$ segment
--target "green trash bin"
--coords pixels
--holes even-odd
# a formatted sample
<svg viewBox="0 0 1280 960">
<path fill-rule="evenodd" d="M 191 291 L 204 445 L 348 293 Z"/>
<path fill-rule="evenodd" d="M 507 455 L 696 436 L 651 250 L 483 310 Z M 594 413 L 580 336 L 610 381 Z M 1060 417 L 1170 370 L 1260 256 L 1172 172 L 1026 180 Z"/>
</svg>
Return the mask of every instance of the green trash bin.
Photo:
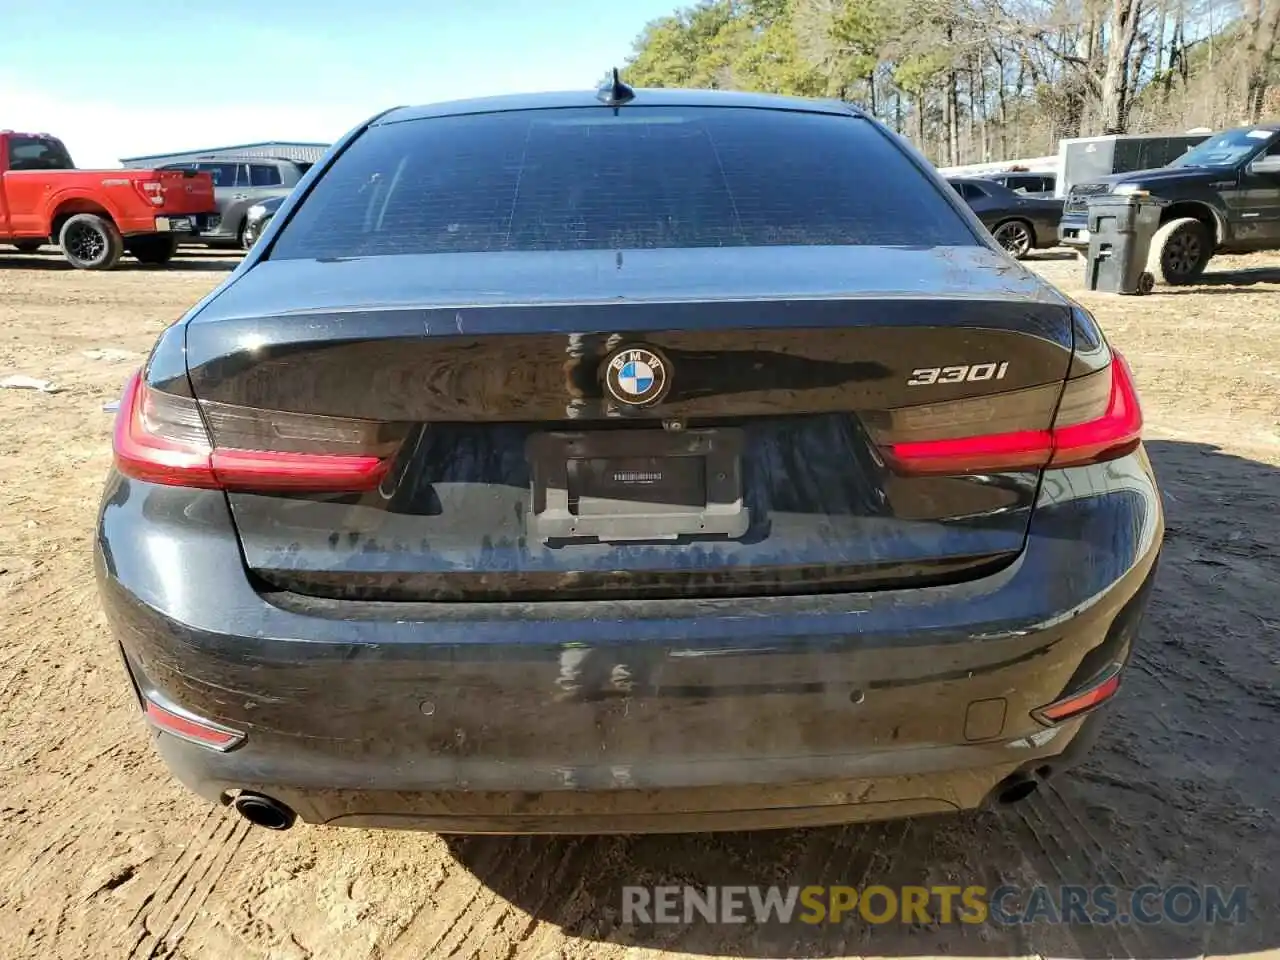
<svg viewBox="0 0 1280 960">
<path fill-rule="evenodd" d="M 1085 285 L 1091 290 L 1129 295 L 1150 293 L 1154 287 L 1154 276 L 1146 270 L 1148 255 L 1153 238 L 1160 225 L 1161 211 L 1167 202 L 1144 193 L 1106 194 L 1088 199 L 1088 214 L 1089 244 L 1086 259 Z"/>
</svg>

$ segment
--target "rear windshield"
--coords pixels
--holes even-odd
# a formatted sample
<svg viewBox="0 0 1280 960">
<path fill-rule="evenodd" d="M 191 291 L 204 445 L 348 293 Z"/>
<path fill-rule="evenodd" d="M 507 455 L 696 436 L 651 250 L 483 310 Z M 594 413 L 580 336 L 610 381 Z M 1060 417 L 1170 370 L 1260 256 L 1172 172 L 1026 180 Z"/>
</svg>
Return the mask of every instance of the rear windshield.
<svg viewBox="0 0 1280 960">
<path fill-rule="evenodd" d="M 74 169 L 74 165 L 64 145 L 56 138 L 15 134 L 9 137 L 8 163 L 11 170 L 57 170 Z"/>
<path fill-rule="evenodd" d="M 416 120 L 373 127 L 350 146 L 323 177 L 282 232 L 271 255 L 277 259 L 506 251 L 795 245 L 974 245 L 977 241 L 965 222 L 895 144 L 866 121 L 846 116 L 745 108 L 628 107 L 617 112 L 604 108 L 547 109 Z"/>
</svg>

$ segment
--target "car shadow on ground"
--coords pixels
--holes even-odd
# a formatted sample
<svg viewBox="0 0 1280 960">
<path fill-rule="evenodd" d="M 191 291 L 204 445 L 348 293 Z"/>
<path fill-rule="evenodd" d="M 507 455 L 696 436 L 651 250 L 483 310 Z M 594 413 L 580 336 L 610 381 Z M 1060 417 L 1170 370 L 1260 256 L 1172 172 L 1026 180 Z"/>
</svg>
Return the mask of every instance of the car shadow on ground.
<svg viewBox="0 0 1280 960">
<path fill-rule="evenodd" d="M 1261 283 L 1280 284 L 1280 268 L 1263 267 L 1238 270 L 1205 273 L 1198 278 L 1193 285 L 1185 287 L 1170 287 L 1166 286 L 1158 288 L 1160 293 L 1182 294 L 1201 293 L 1213 294 L 1229 293 Z"/>
<path fill-rule="evenodd" d="M 181 253 L 173 260 L 165 265 L 147 265 L 125 256 L 113 270 L 124 272 L 185 271 L 212 272 L 230 272 L 239 264 L 240 258 L 233 255 L 199 255 L 191 256 Z M 76 269 L 59 256 L 12 254 L 8 255 L 0 252 L 0 270 L 59 271 L 71 271 Z"/>
<path fill-rule="evenodd" d="M 699 955 L 830 957 L 858 954 L 892 957 L 1029 955 L 1156 958 L 1248 953 L 1280 949 L 1280 834 L 1274 828 L 1280 808 L 1280 670 L 1280 614 L 1276 613 L 1280 520 L 1274 508 L 1280 469 L 1199 444 L 1156 440 L 1147 444 L 1166 499 L 1167 531 L 1157 584 L 1121 697 L 1109 707 L 1102 736 L 1085 764 L 1017 805 L 958 816 L 823 829 L 636 837 L 446 837 L 455 858 L 489 888 L 532 916 L 587 940 Z M 943 922 L 937 899 L 930 900 L 930 922 L 868 922 L 855 907 L 839 922 L 710 923 L 694 912 L 687 923 L 626 922 L 624 886 L 725 887 L 886 886 L 890 889 L 982 886 L 989 893 L 1008 887 L 985 923 Z M 1082 889 L 1092 898 L 1109 889 L 1127 923 L 1102 921 L 1095 902 L 1055 923 L 1067 902 L 1063 887 Z M 1223 909 L 1212 923 L 1205 916 L 1214 899 Z M 884 894 L 877 894 L 872 917 L 884 911 Z M 1136 922 L 1165 914 L 1159 923 Z"/>
<path fill-rule="evenodd" d="M 1077 254 L 1070 250 L 1056 249 L 1050 249 L 1048 250 L 1040 250 L 1030 253 L 1023 259 L 1030 262 L 1041 261 L 1066 261 L 1078 259 Z"/>
</svg>

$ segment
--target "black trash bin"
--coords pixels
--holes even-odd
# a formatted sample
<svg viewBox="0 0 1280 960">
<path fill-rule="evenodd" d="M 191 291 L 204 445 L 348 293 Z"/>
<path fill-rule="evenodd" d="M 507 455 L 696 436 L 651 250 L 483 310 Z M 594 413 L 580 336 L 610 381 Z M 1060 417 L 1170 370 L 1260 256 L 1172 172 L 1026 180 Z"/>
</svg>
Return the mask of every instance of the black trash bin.
<svg viewBox="0 0 1280 960">
<path fill-rule="evenodd" d="M 1129 295 L 1150 293 L 1154 286 L 1154 276 L 1145 270 L 1151 243 L 1160 223 L 1161 209 L 1167 202 L 1145 193 L 1106 194 L 1088 199 L 1089 244 L 1086 259 L 1085 284 L 1091 290 Z"/>
</svg>

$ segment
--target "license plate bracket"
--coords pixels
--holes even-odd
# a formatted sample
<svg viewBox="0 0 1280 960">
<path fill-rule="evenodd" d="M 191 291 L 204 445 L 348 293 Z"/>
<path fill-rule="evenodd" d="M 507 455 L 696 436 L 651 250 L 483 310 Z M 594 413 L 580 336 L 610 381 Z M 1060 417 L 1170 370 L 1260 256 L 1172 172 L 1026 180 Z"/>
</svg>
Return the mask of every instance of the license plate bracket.
<svg viewBox="0 0 1280 960">
<path fill-rule="evenodd" d="M 704 429 L 679 431 L 626 429 L 603 432 L 552 432 L 530 436 L 526 446 L 532 486 L 525 526 L 530 537 L 542 542 L 586 540 L 600 542 L 672 540 L 684 537 L 742 537 L 749 526 L 749 511 L 743 502 L 741 469 L 742 431 L 731 429 Z"/>
</svg>

